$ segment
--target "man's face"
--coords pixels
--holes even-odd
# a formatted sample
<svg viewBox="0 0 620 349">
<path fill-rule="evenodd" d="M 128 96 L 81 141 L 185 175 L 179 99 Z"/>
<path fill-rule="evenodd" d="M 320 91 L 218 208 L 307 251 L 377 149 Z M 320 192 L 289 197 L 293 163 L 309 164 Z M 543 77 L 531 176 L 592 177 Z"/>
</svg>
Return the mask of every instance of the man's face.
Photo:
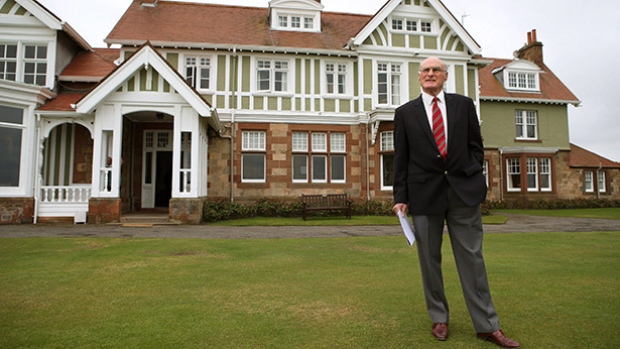
<svg viewBox="0 0 620 349">
<path fill-rule="evenodd" d="M 434 96 L 438 94 L 443 88 L 443 86 L 448 77 L 448 73 L 444 69 L 444 64 L 438 59 L 433 58 L 429 58 L 422 62 L 419 73 L 419 81 L 423 91 L 429 94 Z"/>
</svg>

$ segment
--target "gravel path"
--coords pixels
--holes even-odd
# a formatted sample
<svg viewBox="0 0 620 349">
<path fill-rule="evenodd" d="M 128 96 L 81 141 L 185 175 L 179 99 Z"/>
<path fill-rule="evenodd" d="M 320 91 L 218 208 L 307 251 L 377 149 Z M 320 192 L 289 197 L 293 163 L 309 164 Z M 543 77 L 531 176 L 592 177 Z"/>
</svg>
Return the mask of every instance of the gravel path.
<svg viewBox="0 0 620 349">
<path fill-rule="evenodd" d="M 204 225 L 138 225 L 132 226 L 81 224 L 74 225 L 64 224 L 24 224 L 22 225 L 0 225 L 0 238 L 51 237 L 74 237 L 141 238 L 266 238 L 306 238 L 360 236 L 394 236 L 402 234 L 400 226 L 325 226 L 313 227 L 295 226 L 273 227 L 256 226 L 246 227 L 228 227 Z M 483 226 L 486 233 L 556 232 L 620 231 L 620 220 L 545 217 L 507 214 L 509 218 L 505 224 L 491 224 Z"/>
</svg>

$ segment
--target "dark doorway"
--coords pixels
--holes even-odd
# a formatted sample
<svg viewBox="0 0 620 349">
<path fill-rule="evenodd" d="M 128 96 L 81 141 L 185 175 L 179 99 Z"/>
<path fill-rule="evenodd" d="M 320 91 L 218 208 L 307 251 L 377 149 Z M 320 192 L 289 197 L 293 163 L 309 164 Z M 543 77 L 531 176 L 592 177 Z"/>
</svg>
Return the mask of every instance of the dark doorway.
<svg viewBox="0 0 620 349">
<path fill-rule="evenodd" d="M 156 154 L 156 167 L 155 200 L 155 207 L 168 207 L 171 196 L 172 186 L 172 151 L 158 151 Z"/>
</svg>

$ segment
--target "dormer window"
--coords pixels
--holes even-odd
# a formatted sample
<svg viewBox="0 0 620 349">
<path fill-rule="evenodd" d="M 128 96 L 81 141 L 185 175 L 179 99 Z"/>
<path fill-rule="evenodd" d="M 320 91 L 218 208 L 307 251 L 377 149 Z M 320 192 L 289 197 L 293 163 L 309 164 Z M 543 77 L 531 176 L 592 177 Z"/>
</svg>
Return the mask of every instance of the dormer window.
<svg viewBox="0 0 620 349">
<path fill-rule="evenodd" d="M 269 3 L 269 13 L 271 29 L 276 30 L 298 31 L 307 32 L 321 32 L 321 12 L 324 6 L 318 0 L 271 0 Z"/>
<path fill-rule="evenodd" d="M 510 72 L 509 72 L 508 73 L 508 89 L 519 89 L 534 90 L 538 90 L 537 77 L 537 73 Z"/>
<path fill-rule="evenodd" d="M 279 14 L 278 17 L 277 25 L 276 29 L 287 30 L 313 31 L 316 31 L 315 24 L 315 15 L 287 14 Z"/>
<path fill-rule="evenodd" d="M 494 76 L 503 84 L 505 89 L 511 91 L 540 92 L 540 82 L 539 78 L 541 71 L 539 67 L 535 63 L 525 60 L 516 60 L 503 67 L 496 68 L 493 72 Z"/>
</svg>

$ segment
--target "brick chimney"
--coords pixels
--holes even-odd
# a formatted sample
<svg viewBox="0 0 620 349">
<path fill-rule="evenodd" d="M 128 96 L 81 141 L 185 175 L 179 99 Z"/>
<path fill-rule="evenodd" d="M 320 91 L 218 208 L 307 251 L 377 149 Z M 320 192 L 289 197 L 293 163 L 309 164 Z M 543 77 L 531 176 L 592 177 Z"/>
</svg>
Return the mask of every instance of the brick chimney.
<svg viewBox="0 0 620 349">
<path fill-rule="evenodd" d="M 142 6 L 151 7 L 155 7 L 158 1 L 159 0 L 141 0 L 141 4 Z"/>
<path fill-rule="evenodd" d="M 537 36 L 536 29 L 531 30 L 533 31 L 527 33 L 527 44 L 525 45 L 517 51 L 517 59 L 525 59 L 530 61 L 536 64 L 540 67 L 544 66 L 543 65 L 543 44 L 537 40 Z"/>
</svg>

